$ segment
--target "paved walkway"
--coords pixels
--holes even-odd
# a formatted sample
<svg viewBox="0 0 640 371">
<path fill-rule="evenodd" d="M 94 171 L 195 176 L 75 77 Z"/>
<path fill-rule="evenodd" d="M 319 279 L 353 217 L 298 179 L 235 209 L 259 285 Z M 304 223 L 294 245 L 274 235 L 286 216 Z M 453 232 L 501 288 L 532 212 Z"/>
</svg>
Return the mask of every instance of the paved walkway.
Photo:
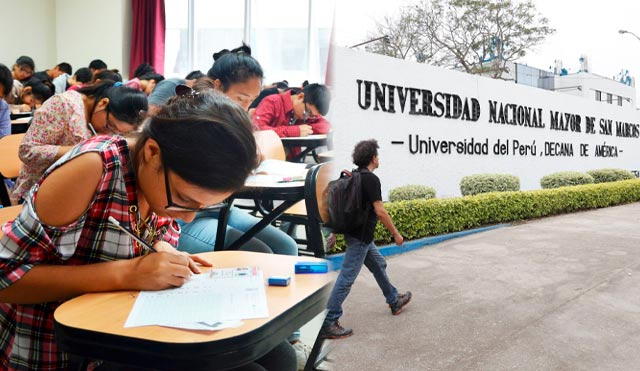
<svg viewBox="0 0 640 371">
<path fill-rule="evenodd" d="M 400 290 L 412 290 L 415 297 L 400 316 L 392 316 L 372 276 L 365 268 L 351 291 L 341 323 L 354 329 L 353 337 L 337 341 L 337 346 L 330 356 L 334 370 L 585 370 L 589 369 L 626 370 L 640 369 L 640 203 L 543 219 L 469 236 L 389 258 L 389 276 Z"/>
</svg>

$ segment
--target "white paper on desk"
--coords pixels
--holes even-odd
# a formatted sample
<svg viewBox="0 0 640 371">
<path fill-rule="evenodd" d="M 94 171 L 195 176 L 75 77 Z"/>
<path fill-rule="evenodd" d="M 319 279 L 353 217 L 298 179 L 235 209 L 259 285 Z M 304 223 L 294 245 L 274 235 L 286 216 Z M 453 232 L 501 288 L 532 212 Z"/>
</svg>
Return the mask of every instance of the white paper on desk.
<svg viewBox="0 0 640 371">
<path fill-rule="evenodd" d="M 221 321 L 209 323 L 205 322 L 191 323 L 166 323 L 161 326 L 165 327 L 169 327 L 194 330 L 199 330 L 212 331 L 238 327 L 242 325 L 244 321 L 237 320 L 239 321 Z"/>
<path fill-rule="evenodd" d="M 307 165 L 303 163 L 296 163 L 279 160 L 269 159 L 262 161 L 254 173 L 257 174 L 261 174 L 284 177 L 300 177 L 304 178 L 308 170 L 306 167 Z"/>
<path fill-rule="evenodd" d="M 211 326 L 206 326 L 219 322 L 223 322 L 218 326 L 236 327 L 239 320 L 268 317 L 268 312 L 265 287 L 262 271 L 256 267 L 251 268 L 236 268 L 216 269 L 197 275 L 193 275 L 189 282 L 178 288 L 158 291 L 141 291 L 137 298 L 126 322 L 125 327 L 132 327 L 153 325 L 194 329 L 212 330 Z"/>
</svg>

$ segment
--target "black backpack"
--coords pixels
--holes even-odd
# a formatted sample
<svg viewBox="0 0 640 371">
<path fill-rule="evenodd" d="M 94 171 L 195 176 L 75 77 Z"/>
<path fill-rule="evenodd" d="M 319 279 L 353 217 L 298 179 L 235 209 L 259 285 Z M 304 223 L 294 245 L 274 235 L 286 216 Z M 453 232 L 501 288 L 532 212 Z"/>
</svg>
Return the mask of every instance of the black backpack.
<svg viewBox="0 0 640 371">
<path fill-rule="evenodd" d="M 327 186 L 326 197 L 329 214 L 329 222 L 324 224 L 331 228 L 337 233 L 342 233 L 354 231 L 366 224 L 369 211 L 369 205 L 364 205 L 362 186 L 362 173 L 368 170 L 355 170 L 351 172 L 343 170 L 338 179 L 330 182 Z"/>
</svg>

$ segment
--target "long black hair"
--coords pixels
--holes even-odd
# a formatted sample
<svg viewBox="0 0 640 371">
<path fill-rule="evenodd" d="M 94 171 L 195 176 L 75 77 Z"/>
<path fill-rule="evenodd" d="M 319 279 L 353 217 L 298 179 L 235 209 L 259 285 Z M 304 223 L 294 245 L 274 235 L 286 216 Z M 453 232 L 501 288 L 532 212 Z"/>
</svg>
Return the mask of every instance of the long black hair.
<svg viewBox="0 0 640 371">
<path fill-rule="evenodd" d="M 213 80 L 217 79 L 221 81 L 223 87 L 223 91 L 227 91 L 232 84 L 244 82 L 252 78 L 263 78 L 263 71 L 258 61 L 251 56 L 251 49 L 248 45 L 244 44 L 242 46 L 230 51 L 225 49 L 213 54 L 214 63 L 206 75 Z"/>
<path fill-rule="evenodd" d="M 127 87 L 121 86 L 121 83 L 110 80 L 103 80 L 95 84 L 87 86 L 77 90 L 80 93 L 95 99 L 96 103 L 103 98 L 109 98 L 108 108 L 110 113 L 119 120 L 130 124 L 136 127 L 140 125 L 146 116 L 146 112 L 148 109 L 147 97 L 143 92 Z"/>
<path fill-rule="evenodd" d="M 222 191 L 233 191 L 241 188 L 252 170 L 257 166 L 257 156 L 256 143 L 252 133 L 252 123 L 242 108 L 226 97 L 215 92 L 204 92 L 173 97 L 157 114 L 151 117 L 145 125 L 133 153 L 134 167 L 140 160 L 140 152 L 149 138 L 154 139 L 160 146 L 163 165 L 189 183 L 208 189 Z"/>
</svg>

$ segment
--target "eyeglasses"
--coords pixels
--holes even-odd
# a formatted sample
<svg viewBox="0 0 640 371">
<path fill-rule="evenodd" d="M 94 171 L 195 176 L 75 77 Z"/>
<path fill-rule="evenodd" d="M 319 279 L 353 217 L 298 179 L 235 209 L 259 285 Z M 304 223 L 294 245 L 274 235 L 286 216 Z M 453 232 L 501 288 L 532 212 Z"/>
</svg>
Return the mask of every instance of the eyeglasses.
<svg viewBox="0 0 640 371">
<path fill-rule="evenodd" d="M 26 74 L 31 75 L 33 74 L 33 70 L 32 69 L 21 66 L 19 66 L 18 69 L 22 72 Z"/>
<path fill-rule="evenodd" d="M 316 119 L 316 117 L 308 107 L 306 102 L 305 101 L 304 106 L 303 120 L 306 121 L 309 119 Z"/>
<path fill-rule="evenodd" d="M 126 131 L 120 130 L 120 128 L 110 120 L 110 113 L 109 106 L 108 104 L 105 108 L 106 113 L 105 126 L 106 131 L 110 133 L 110 134 L 119 135 L 123 135 L 127 133 Z"/>
<path fill-rule="evenodd" d="M 164 171 L 165 188 L 166 192 L 167 204 L 165 207 L 166 210 L 171 211 L 186 212 L 213 211 L 219 210 L 225 206 L 227 206 L 225 202 L 199 208 L 188 207 L 176 204 L 172 201 L 171 191 L 170 187 L 168 174 L 169 172 L 165 166 Z"/>
</svg>

